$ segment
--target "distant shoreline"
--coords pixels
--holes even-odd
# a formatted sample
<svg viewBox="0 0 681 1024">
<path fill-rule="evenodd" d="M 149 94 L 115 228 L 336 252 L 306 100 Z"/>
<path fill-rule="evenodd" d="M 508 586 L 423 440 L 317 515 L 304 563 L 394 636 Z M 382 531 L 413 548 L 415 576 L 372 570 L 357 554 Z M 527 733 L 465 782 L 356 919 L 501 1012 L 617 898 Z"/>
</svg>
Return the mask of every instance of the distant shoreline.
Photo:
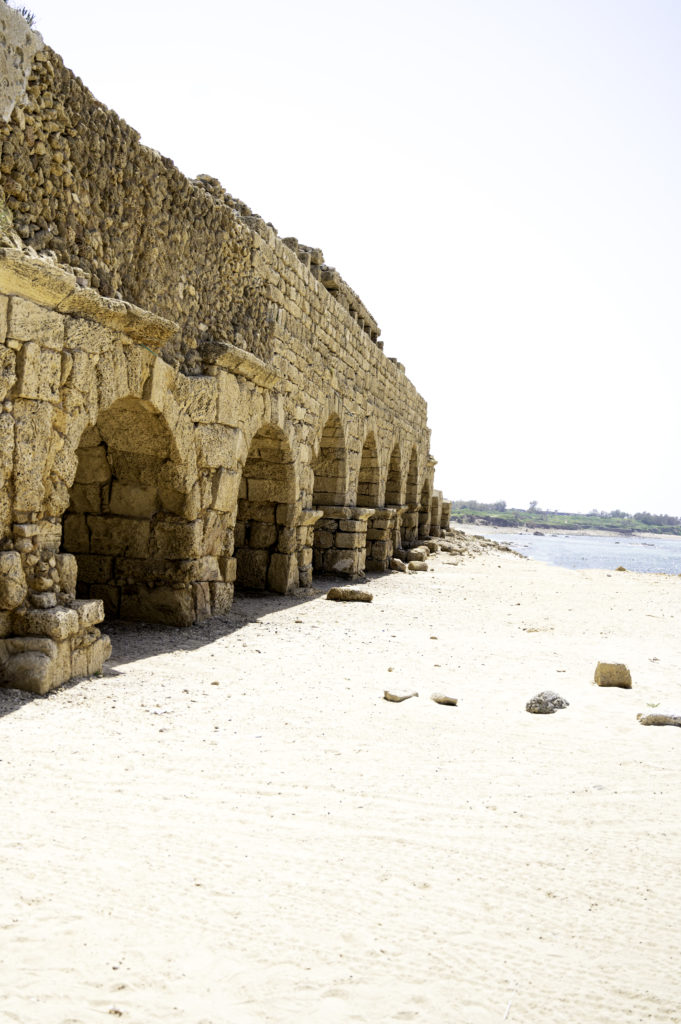
<svg viewBox="0 0 681 1024">
<path fill-rule="evenodd" d="M 530 536 L 552 535 L 573 536 L 607 536 L 625 538 L 640 538 L 646 540 L 650 540 L 662 537 L 675 537 L 681 541 L 679 534 L 675 533 L 632 531 L 627 532 L 619 530 L 578 528 L 579 529 L 568 529 L 564 527 L 544 526 L 540 529 L 523 526 L 499 526 L 488 523 L 464 523 L 453 521 L 450 524 L 451 528 L 469 534 L 474 534 L 484 530 L 494 535 L 520 534 Z"/>
</svg>

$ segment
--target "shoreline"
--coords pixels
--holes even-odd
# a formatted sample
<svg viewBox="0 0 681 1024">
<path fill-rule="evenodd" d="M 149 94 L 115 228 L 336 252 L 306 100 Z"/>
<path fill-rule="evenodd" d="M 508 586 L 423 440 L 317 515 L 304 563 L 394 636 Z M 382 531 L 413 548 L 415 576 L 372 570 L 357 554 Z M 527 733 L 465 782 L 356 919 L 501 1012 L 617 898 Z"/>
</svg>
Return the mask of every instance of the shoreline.
<svg viewBox="0 0 681 1024">
<path fill-rule="evenodd" d="M 642 727 L 635 716 L 654 706 L 681 706 L 677 580 L 645 574 L 559 569 L 488 547 L 475 558 L 442 552 L 428 561 L 433 572 L 370 576 L 371 604 L 326 602 L 329 579 L 294 597 L 237 597 L 229 617 L 185 630 L 113 623 L 114 652 L 101 677 L 62 687 L 43 698 L 0 689 L 1 855 L 7 869 L 0 904 L 4 954 L 3 1024 L 95 1023 L 110 1013 L 134 1024 L 332 1024 L 412 1021 L 478 1024 L 632 1020 L 671 1024 L 681 1004 L 678 856 L 681 840 L 681 729 Z M 598 660 L 626 662 L 633 674 L 632 690 L 597 689 L 592 678 Z M 524 703 L 543 689 L 555 689 L 570 705 L 552 716 L 529 715 Z M 417 690 L 420 696 L 395 705 L 382 699 L 384 688 Z M 432 692 L 455 695 L 458 707 L 435 704 Z"/>
<path fill-rule="evenodd" d="M 458 523 L 453 521 L 450 528 L 469 534 L 474 534 L 481 529 L 487 531 L 491 534 L 514 534 L 531 536 L 542 535 L 549 536 L 556 535 L 568 537 L 573 536 L 606 536 L 622 538 L 650 540 L 662 538 L 677 538 L 681 544 L 681 535 L 668 533 L 654 533 L 634 531 L 628 533 L 615 530 L 585 529 L 567 529 L 560 527 L 543 527 L 537 530 L 526 527 L 510 527 L 487 524 Z"/>
</svg>

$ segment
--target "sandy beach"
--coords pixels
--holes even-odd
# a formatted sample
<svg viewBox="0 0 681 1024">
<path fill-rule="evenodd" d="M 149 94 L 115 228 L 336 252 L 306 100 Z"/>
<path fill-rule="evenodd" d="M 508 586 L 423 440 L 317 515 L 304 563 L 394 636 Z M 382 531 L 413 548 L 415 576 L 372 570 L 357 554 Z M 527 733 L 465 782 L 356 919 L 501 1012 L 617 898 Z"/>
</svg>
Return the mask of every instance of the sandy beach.
<svg viewBox="0 0 681 1024">
<path fill-rule="evenodd" d="M 323 600 L 331 580 L 298 597 L 238 598 L 228 618 L 184 631 L 131 624 L 112 627 L 114 654 L 101 677 L 69 685 L 42 699 L 0 689 L 1 786 L 0 1021 L 15 1024 L 94 1024 L 113 1017 L 132 1024 L 332 1024 L 418 1021 L 427 1024 L 606 1024 L 681 1021 L 681 729 L 644 727 L 635 718 L 653 705 L 681 707 L 681 580 L 675 577 L 558 569 L 494 550 L 461 561 L 442 552 L 429 560 L 432 572 L 371 577 L 372 604 L 339 604 Z M 627 662 L 634 680 L 632 690 L 600 689 L 591 684 L 597 660 Z M 529 715 L 524 703 L 544 688 L 558 690 L 571 704 L 552 716 Z M 420 696 L 396 705 L 382 699 L 384 688 L 416 689 Z M 428 698 L 437 690 L 460 698 L 458 707 L 439 706 Z"/>
</svg>

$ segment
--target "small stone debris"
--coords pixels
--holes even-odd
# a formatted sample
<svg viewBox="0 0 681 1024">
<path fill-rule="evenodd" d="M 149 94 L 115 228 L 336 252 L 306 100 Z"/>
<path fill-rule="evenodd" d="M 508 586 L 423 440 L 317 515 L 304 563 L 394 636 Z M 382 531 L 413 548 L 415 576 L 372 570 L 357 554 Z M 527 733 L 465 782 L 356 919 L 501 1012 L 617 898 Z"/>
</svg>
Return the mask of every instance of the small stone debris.
<svg viewBox="0 0 681 1024">
<path fill-rule="evenodd" d="M 426 546 L 431 554 L 439 551 L 440 546 L 438 542 L 433 540 L 426 541 L 424 546 Z"/>
<path fill-rule="evenodd" d="M 668 711 L 662 710 L 646 714 L 640 713 L 637 714 L 637 719 L 642 725 L 655 726 L 660 726 L 667 725 L 681 727 L 681 711 Z"/>
<path fill-rule="evenodd" d="M 549 690 L 540 692 L 531 698 L 526 704 L 526 711 L 532 714 L 553 714 L 556 710 L 563 709 L 569 706 L 569 702 L 554 691 Z"/>
<path fill-rule="evenodd" d="M 433 693 L 431 696 L 431 700 L 441 705 L 454 706 L 458 706 L 458 698 L 439 693 Z"/>
<path fill-rule="evenodd" d="M 630 689 L 632 688 L 632 680 L 630 671 L 625 664 L 619 663 L 606 663 L 598 662 L 594 675 L 594 681 L 596 685 L 603 687 L 616 687 Z"/>
<path fill-rule="evenodd" d="M 384 700 L 391 702 L 400 702 L 414 697 L 418 697 L 418 691 L 394 690 L 384 690 Z"/>
<path fill-rule="evenodd" d="M 428 557 L 430 553 L 428 549 L 424 544 L 410 549 L 406 551 L 406 561 L 425 561 Z"/>
<path fill-rule="evenodd" d="M 407 566 L 404 561 L 399 558 L 391 558 L 390 568 L 397 571 L 407 573 Z"/>
<path fill-rule="evenodd" d="M 367 591 L 348 588 L 334 587 L 329 590 L 326 597 L 326 600 L 346 602 L 371 602 L 373 599 L 373 593 Z"/>
<path fill-rule="evenodd" d="M 408 562 L 407 569 L 413 572 L 428 572 L 428 567 L 425 561 L 421 561 L 412 561 L 414 560 Z"/>
<path fill-rule="evenodd" d="M 620 572 L 627 572 L 627 569 L 623 566 L 621 565 L 617 567 L 615 571 Z"/>
</svg>

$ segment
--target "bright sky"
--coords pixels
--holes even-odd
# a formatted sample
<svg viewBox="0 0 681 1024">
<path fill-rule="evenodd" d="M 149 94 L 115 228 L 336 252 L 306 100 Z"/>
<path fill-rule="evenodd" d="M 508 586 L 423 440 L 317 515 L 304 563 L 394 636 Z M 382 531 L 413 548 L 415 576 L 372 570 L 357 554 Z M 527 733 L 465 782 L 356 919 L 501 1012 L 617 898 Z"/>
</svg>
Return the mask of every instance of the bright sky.
<svg viewBox="0 0 681 1024">
<path fill-rule="evenodd" d="M 681 475 L 676 464 L 681 436 L 679 283 L 681 279 L 681 4 L 676 0 L 345 0 L 337 4 L 310 0 L 205 0 L 193 4 L 171 0 L 31 0 L 38 31 L 95 94 L 189 176 L 208 172 L 285 235 L 319 247 L 378 319 L 386 352 L 406 364 L 407 374 L 428 401 L 437 486 L 448 496 L 573 511 L 624 509 L 681 515 Z"/>
</svg>

